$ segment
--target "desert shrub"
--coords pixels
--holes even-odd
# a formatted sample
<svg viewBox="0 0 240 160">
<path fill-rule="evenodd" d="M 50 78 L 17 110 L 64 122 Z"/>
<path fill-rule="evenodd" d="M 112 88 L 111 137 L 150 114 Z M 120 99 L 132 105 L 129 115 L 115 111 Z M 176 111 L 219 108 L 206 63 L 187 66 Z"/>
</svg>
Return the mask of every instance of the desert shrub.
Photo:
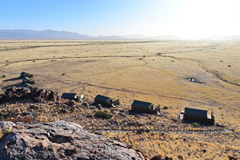
<svg viewBox="0 0 240 160">
<path fill-rule="evenodd" d="M 200 127 L 200 124 L 195 122 L 196 123 L 191 123 L 192 127 Z"/>
<path fill-rule="evenodd" d="M 98 111 L 97 113 L 96 111 L 96 116 L 104 119 L 109 119 L 113 116 L 108 113 L 109 112 L 103 111 Z"/>
</svg>

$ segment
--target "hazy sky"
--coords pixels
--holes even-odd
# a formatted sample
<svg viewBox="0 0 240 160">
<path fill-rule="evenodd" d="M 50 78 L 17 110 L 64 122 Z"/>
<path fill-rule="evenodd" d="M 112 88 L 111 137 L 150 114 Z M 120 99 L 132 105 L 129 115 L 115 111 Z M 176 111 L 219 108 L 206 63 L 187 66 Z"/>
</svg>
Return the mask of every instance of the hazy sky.
<svg viewBox="0 0 240 160">
<path fill-rule="evenodd" d="M 212 34 L 225 35 L 240 35 L 240 0 L 1 0 L 0 5 L 0 29 L 23 29 L 44 30 L 46 29 L 70 31 L 77 32 L 81 34 L 87 34 L 92 36 L 101 35 L 122 35 L 137 34 L 149 36 L 158 35 L 165 35 L 170 34 L 175 35 L 181 38 L 194 39 L 202 38 Z"/>
</svg>

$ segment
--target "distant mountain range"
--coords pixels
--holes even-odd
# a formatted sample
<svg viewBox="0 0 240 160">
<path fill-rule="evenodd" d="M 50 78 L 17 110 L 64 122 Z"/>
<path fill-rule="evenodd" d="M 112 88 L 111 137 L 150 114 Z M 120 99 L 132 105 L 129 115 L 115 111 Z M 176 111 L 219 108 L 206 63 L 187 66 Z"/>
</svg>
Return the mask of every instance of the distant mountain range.
<svg viewBox="0 0 240 160">
<path fill-rule="evenodd" d="M 108 36 L 97 36 L 95 37 L 74 32 L 63 31 L 49 30 L 38 31 L 34 30 L 30 30 L 20 29 L 13 30 L 3 29 L 5 30 L 0 30 L 0 39 L 5 40 L 10 40 L 14 39 L 19 40 L 23 39 L 24 40 L 35 40 L 33 39 L 40 40 L 45 40 L 43 39 L 50 40 L 100 40 L 181 40 L 181 39 L 173 35 L 166 35 L 154 36 L 134 35 L 118 36 L 114 35 Z M 232 40 L 236 41 L 240 41 L 240 36 L 227 36 L 211 35 L 201 40 L 213 40 L 228 41 Z"/>
<path fill-rule="evenodd" d="M 97 36 L 95 37 L 77 33 L 75 32 L 62 31 L 48 30 L 39 31 L 33 30 L 17 29 L 19 30 L 10 30 L 4 29 L 6 30 L 0 30 L 0 39 L 6 39 L 4 40 L 11 39 L 18 39 L 16 40 L 24 39 L 28 40 L 29 39 L 40 39 L 42 40 L 47 39 L 51 39 L 55 40 L 59 39 L 66 40 L 111 40 L 135 40 L 139 39 L 144 40 L 177 40 L 179 39 L 175 36 L 171 35 L 167 35 L 152 37 L 148 37 L 141 35 L 136 35 L 118 36 L 114 35 L 108 36 Z"/>
<path fill-rule="evenodd" d="M 45 30 L 42 31 L 28 30 L 21 29 L 17 30 L 0 30 L 0 39 L 91 39 L 91 37 L 86 35 L 81 35 L 77 33 L 64 31 Z"/>
</svg>

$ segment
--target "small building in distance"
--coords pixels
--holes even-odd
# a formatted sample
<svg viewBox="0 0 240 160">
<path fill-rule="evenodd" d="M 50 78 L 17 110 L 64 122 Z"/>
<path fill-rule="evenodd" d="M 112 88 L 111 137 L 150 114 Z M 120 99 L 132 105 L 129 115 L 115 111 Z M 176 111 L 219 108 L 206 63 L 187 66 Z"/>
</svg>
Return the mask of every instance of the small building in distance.
<svg viewBox="0 0 240 160">
<path fill-rule="evenodd" d="M 94 100 L 95 104 L 100 104 L 107 107 L 115 107 L 115 105 L 119 105 L 119 103 L 120 105 L 119 100 L 117 100 L 113 101 L 112 98 L 105 96 L 101 95 L 97 95 Z"/>
<path fill-rule="evenodd" d="M 22 79 L 22 83 L 35 84 L 35 81 L 30 78 L 26 77 L 23 77 Z"/>
<path fill-rule="evenodd" d="M 61 97 L 63 99 L 77 100 L 78 98 L 78 94 L 76 93 L 63 93 Z"/>
<path fill-rule="evenodd" d="M 30 78 L 33 77 L 33 74 L 28 73 L 24 72 L 21 72 L 20 75 L 21 78 L 28 77 Z"/>
<path fill-rule="evenodd" d="M 185 121 L 192 121 L 202 123 L 211 124 L 209 125 L 214 125 L 214 121 L 215 121 L 213 113 L 210 114 L 212 115 L 208 115 L 207 112 L 208 112 L 207 110 L 203 110 L 191 108 L 185 108 L 185 110 L 183 111 L 181 111 L 180 115 L 180 119 L 184 120 Z"/>
<path fill-rule="evenodd" d="M 158 114 L 160 113 L 160 105 L 158 105 L 158 106 L 154 108 L 154 104 L 147 102 L 135 100 L 134 101 L 131 106 L 132 107 L 132 111 L 135 112 L 143 113 Z"/>
</svg>

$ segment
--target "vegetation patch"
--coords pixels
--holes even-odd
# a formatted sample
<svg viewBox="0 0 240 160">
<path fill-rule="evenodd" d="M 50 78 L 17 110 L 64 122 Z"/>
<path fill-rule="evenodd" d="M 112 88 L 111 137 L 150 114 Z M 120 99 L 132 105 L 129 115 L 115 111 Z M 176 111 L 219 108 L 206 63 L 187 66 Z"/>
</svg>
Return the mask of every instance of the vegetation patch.
<svg viewBox="0 0 240 160">
<path fill-rule="evenodd" d="M 109 119 L 113 116 L 108 113 L 109 112 L 103 111 L 97 111 L 96 114 L 96 116 L 104 119 Z"/>
<path fill-rule="evenodd" d="M 200 127 L 201 125 L 200 124 L 195 122 L 196 123 L 191 123 L 191 126 L 196 127 Z"/>
</svg>

